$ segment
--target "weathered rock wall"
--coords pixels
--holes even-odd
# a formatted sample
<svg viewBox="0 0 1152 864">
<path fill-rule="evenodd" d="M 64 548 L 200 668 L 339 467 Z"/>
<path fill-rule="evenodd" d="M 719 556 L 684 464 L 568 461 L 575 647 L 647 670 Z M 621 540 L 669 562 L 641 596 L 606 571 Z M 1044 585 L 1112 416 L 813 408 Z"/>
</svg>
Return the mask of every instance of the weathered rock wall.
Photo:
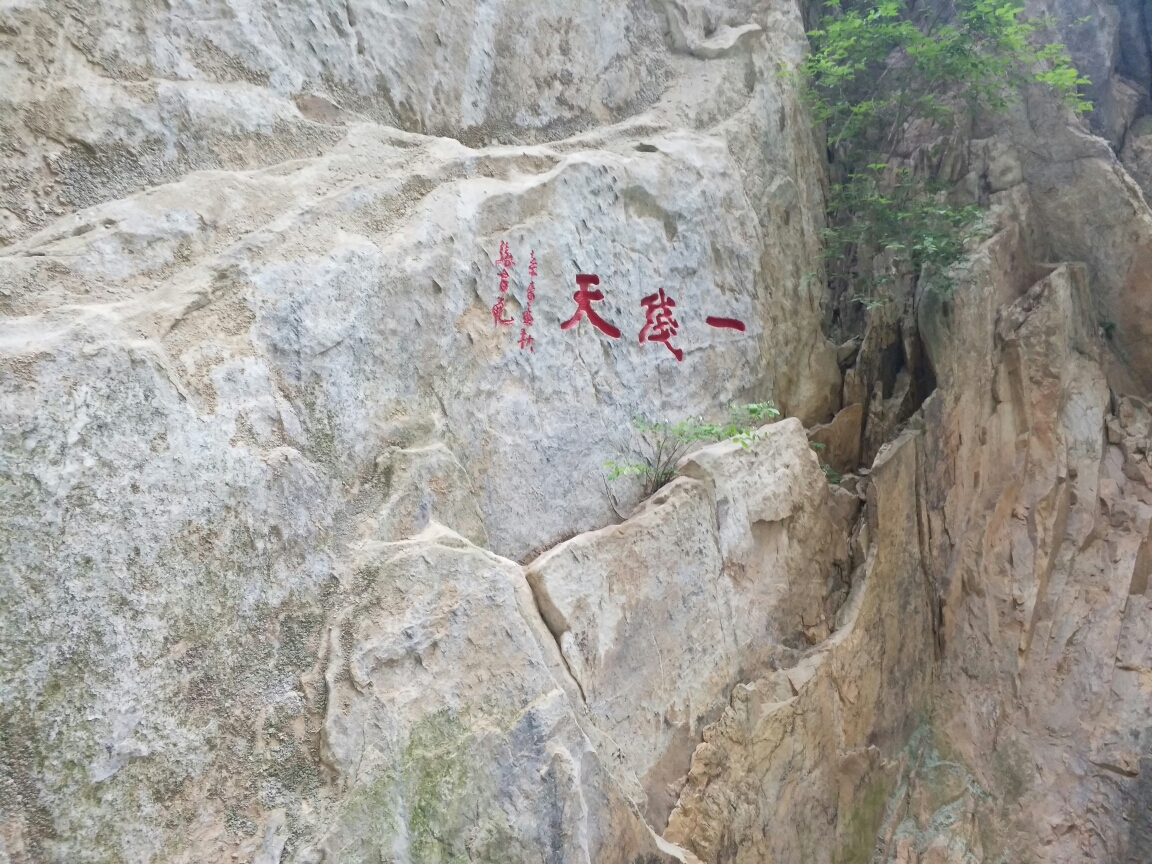
<svg viewBox="0 0 1152 864">
<path fill-rule="evenodd" d="M 1140 779 L 1148 760 L 1147 627 L 1149 612 L 1143 552 L 1149 521 L 1149 470 L 1139 447 L 1149 418 L 1143 401 L 1109 388 L 1109 369 L 1115 369 L 1087 265 L 1041 263 L 1043 210 L 1033 204 L 1025 184 L 994 196 L 1002 230 L 975 255 L 969 277 L 951 297 L 921 297 L 918 325 L 940 385 L 917 417 L 925 447 L 921 546 L 938 604 L 940 664 L 928 737 L 913 747 L 877 840 L 882 861 L 956 861 L 1133 862 L 1147 860 L 1151 801 Z"/>
<path fill-rule="evenodd" d="M 665 836 L 709 862 L 843 862 L 872 860 L 876 832 L 907 741 L 928 708 L 935 650 L 933 605 L 919 542 L 921 507 L 917 494 L 924 469 L 921 434 L 909 431 L 888 445 L 880 455 L 869 478 L 867 517 L 856 529 L 857 554 L 867 552 L 851 578 L 851 592 L 838 614 L 835 633 L 805 654 L 799 663 L 735 687 L 730 706 L 717 723 L 707 728 Z"/>
<path fill-rule="evenodd" d="M 366 3 L 86 3 L 22 0 L 4 6 L 0 48 L 0 654 L 0 862 L 589 862 L 1147 861 L 1152 845 L 1148 587 L 1152 418 L 1141 395 L 1152 380 L 1152 224 L 1142 116 L 1150 109 L 1146 9 L 1055 4 L 1058 31 L 1094 79 L 1096 110 L 1085 126 L 1033 92 L 936 166 L 972 200 L 992 205 L 996 227 L 952 297 L 914 296 L 844 351 L 845 383 L 820 328 L 821 157 L 788 70 L 805 50 L 801 13 L 792 2 Z M 791 416 L 743 447 L 733 441 L 691 453 L 676 480 L 622 522 L 603 484 L 603 463 L 630 450 L 630 415 L 681 417 L 771 397 Z M 800 425 L 825 419 L 852 403 L 823 433 L 846 469 L 872 468 L 828 485 Z M 675 301 L 671 342 L 645 339 L 645 299 L 661 290 Z M 573 296 L 581 272 L 599 280 L 583 314 Z"/>
<path fill-rule="evenodd" d="M 947 746 L 971 765 L 984 788 L 995 790 L 1002 824 L 987 855 L 1021 855 L 1037 845 L 1045 861 L 1141 860 L 1147 848 L 1141 825 L 1149 803 L 1136 782 L 1150 718 L 1146 694 L 1139 686 L 1142 665 L 1128 656 L 1142 641 L 1148 610 L 1136 560 L 1149 517 L 1135 443 L 1130 444 L 1129 480 L 1121 448 L 1106 439 L 1105 422 L 1118 405 L 1109 394 L 1085 268 L 1064 265 L 1000 310 L 990 364 L 940 357 L 955 372 L 986 383 L 988 390 L 970 389 L 962 401 L 943 397 L 926 407 L 926 420 L 938 431 L 936 455 L 952 482 L 939 487 L 938 516 L 932 523 L 942 601 L 945 660 L 937 713 Z"/>
<path fill-rule="evenodd" d="M 3 239 L 0 261 L 0 759 L 0 846 L 7 861 L 422 860 L 624 860 L 662 855 L 644 822 L 636 758 L 619 770 L 528 595 L 519 564 L 575 534 L 618 521 L 603 484 L 603 463 L 630 451 L 630 416 L 718 415 L 726 402 L 773 398 L 788 414 L 819 421 L 836 409 L 840 382 L 832 350 L 819 333 L 821 160 L 787 69 L 805 48 L 800 14 L 792 2 L 651 5 L 643 2 L 430 4 L 72 3 L 7 3 L 0 32 Z M 780 641 L 822 631 L 843 584 L 811 560 L 802 621 L 778 616 Z M 663 289 L 675 302 L 672 344 L 642 340 L 646 297 Z M 715 675 L 718 705 L 768 621 L 755 618 Z M 576 314 L 577 273 L 597 274 L 602 328 Z M 683 776 L 701 722 L 687 709 L 688 734 L 667 780 Z M 824 481 L 806 452 L 808 492 Z M 738 320 L 744 329 L 708 325 L 708 316 Z"/>
<path fill-rule="evenodd" d="M 1150 370 L 1148 331 L 1152 240 L 1144 135 L 1150 105 L 1145 10 L 1140 3 L 1099 6 L 1059 3 L 1029 7 L 1056 14 L 1052 34 L 1067 43 L 1077 64 L 1091 76 L 1095 110 L 1080 122 L 1036 91 L 1003 114 L 980 119 L 962 147 L 938 146 L 934 164 L 916 163 L 925 153 L 908 152 L 909 161 L 959 183 L 958 197 L 992 206 L 995 236 L 980 248 L 958 289 L 948 297 L 909 295 L 905 309 L 873 319 L 847 371 L 843 402 L 862 406 L 815 433 L 844 459 L 861 447 L 864 455 L 912 410 L 918 359 L 936 388 L 909 423 L 922 430 L 926 470 L 922 480 L 921 553 L 937 599 L 939 662 L 930 720 L 910 743 L 876 834 L 876 860 L 910 863 L 991 861 L 1136 862 L 1152 856 L 1152 800 L 1148 793 L 1147 587 L 1148 475 L 1142 444 Z"/>
<path fill-rule="evenodd" d="M 939 597 L 941 662 L 929 739 L 913 747 L 919 766 L 903 775 L 880 838 L 885 857 L 895 861 L 1145 861 L 1152 853 L 1152 803 L 1145 780 L 1152 715 L 1148 701 L 1146 545 L 1150 480 L 1142 444 L 1150 370 L 1147 310 L 1152 242 L 1140 137 L 1149 107 L 1147 12 L 1140 3 L 1092 8 L 1056 3 L 1057 32 L 1093 80 L 1092 136 L 1038 92 L 990 125 L 980 151 L 967 154 L 973 196 L 989 195 L 1001 230 L 975 257 L 970 277 L 951 298 L 918 298 L 917 324 L 939 386 L 921 412 L 931 471 L 925 478 L 927 565 Z"/>
</svg>

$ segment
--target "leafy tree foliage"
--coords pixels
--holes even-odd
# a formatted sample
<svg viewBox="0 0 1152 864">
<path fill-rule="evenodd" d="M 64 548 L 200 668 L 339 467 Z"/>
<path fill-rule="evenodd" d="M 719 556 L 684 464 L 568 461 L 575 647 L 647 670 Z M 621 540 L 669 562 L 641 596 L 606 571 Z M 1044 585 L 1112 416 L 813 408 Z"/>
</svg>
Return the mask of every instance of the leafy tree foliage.
<svg viewBox="0 0 1152 864">
<path fill-rule="evenodd" d="M 1070 108 L 1081 113 L 1091 107 L 1079 94 L 1086 81 L 1073 66 L 1062 43 L 1039 44 L 1042 26 L 1023 17 L 1023 0 L 945 0 L 910 7 L 900 0 L 830 0 L 816 29 L 808 33 L 813 48 L 803 67 L 811 109 L 825 130 L 832 170 L 826 243 L 831 278 L 846 281 L 864 304 L 884 302 L 884 283 L 903 271 L 948 288 L 948 268 L 963 256 L 966 241 L 981 230 L 979 207 L 949 205 L 946 187 L 898 162 L 897 154 L 909 150 L 909 137 L 930 128 L 941 138 L 957 131 L 979 111 L 1004 109 L 1015 89 L 1034 83 L 1049 86 Z"/>
</svg>

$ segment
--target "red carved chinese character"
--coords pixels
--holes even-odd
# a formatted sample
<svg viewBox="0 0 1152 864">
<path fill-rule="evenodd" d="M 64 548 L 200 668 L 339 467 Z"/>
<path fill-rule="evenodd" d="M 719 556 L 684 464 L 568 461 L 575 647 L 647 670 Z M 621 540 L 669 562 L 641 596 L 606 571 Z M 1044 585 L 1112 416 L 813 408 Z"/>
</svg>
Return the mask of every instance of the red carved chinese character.
<svg viewBox="0 0 1152 864">
<path fill-rule="evenodd" d="M 526 308 L 522 313 L 522 324 L 526 327 L 532 326 L 534 322 L 534 317 L 529 308 Z"/>
<path fill-rule="evenodd" d="M 738 319 L 708 316 L 705 322 L 710 326 L 720 328 L 732 329 L 744 332 L 746 328 L 744 323 Z"/>
<path fill-rule="evenodd" d="M 491 309 L 494 320 L 494 325 L 503 325 L 505 326 L 513 324 L 514 318 L 504 318 L 505 310 L 505 301 L 502 295 Z"/>
<path fill-rule="evenodd" d="M 522 328 L 519 339 L 519 346 L 522 351 L 526 346 L 529 350 L 534 352 L 534 348 L 532 346 L 534 342 L 534 338 L 532 336 L 528 335 L 526 329 Z"/>
<path fill-rule="evenodd" d="M 530 259 L 528 271 L 530 277 L 534 278 L 537 274 L 537 260 L 534 254 L 534 249 L 530 253 Z"/>
<path fill-rule="evenodd" d="M 592 325 L 612 338 L 620 338 L 620 330 L 603 319 L 591 308 L 591 302 L 603 300 L 604 296 L 600 290 L 588 290 L 587 285 L 599 285 L 599 277 L 594 274 L 577 274 L 576 279 L 578 290 L 572 295 L 577 305 L 577 310 L 571 318 L 561 324 L 561 329 L 568 329 L 576 325 L 581 318 L 586 316 Z"/>
<path fill-rule="evenodd" d="M 509 244 L 505 241 L 501 241 L 499 249 L 499 254 L 495 263 L 502 268 L 514 267 L 515 263 L 510 251 Z"/>
<path fill-rule="evenodd" d="M 672 346 L 669 341 L 678 332 L 678 323 L 672 316 L 671 310 L 676 305 L 673 299 L 666 296 L 662 288 L 656 293 L 643 298 L 640 303 L 645 308 L 646 322 L 639 334 L 639 342 L 663 342 L 678 361 L 682 361 L 683 351 Z"/>
</svg>

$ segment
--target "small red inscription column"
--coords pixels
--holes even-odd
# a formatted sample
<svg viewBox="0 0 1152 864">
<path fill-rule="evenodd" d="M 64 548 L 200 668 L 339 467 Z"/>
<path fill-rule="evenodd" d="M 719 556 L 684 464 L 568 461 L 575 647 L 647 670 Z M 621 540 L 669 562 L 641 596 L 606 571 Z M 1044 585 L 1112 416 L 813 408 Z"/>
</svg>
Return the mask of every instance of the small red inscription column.
<svg viewBox="0 0 1152 864">
<path fill-rule="evenodd" d="M 496 303 L 491 309 L 495 326 L 510 326 L 514 321 L 513 317 L 505 317 L 505 295 L 508 289 L 509 281 L 508 267 L 513 267 L 515 263 L 507 241 L 501 241 L 496 265 L 501 268 L 499 272 L 499 289 L 500 295 Z"/>
<path fill-rule="evenodd" d="M 527 329 L 533 325 L 534 320 L 531 310 L 531 306 L 535 298 L 535 292 L 534 279 L 537 274 L 537 260 L 533 250 L 531 250 L 528 271 L 530 281 L 527 287 L 526 302 L 521 318 L 522 326 L 518 343 L 521 350 L 527 347 L 530 351 L 534 351 L 533 344 L 535 339 L 527 333 Z"/>
</svg>

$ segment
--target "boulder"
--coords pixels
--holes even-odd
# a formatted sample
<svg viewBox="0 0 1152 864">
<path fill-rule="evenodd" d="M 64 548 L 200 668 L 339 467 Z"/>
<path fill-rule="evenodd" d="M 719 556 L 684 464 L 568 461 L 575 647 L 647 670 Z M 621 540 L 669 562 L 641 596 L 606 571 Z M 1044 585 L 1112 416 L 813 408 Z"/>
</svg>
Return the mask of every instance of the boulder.
<svg viewBox="0 0 1152 864">
<path fill-rule="evenodd" d="M 526 573 L 542 613 L 587 704 L 591 720 L 618 748 L 611 761 L 640 780 L 649 824 L 663 829 L 704 728 L 724 710 L 732 686 L 761 670 L 791 663 L 788 659 L 830 630 L 838 608 L 832 601 L 847 559 L 847 531 L 832 520 L 829 489 L 799 422 L 793 419 L 764 427 L 746 448 L 735 442 L 716 443 L 692 454 L 680 465 L 683 476 L 662 489 L 625 523 L 579 536 L 552 549 L 529 566 Z"/>
<path fill-rule="evenodd" d="M 864 405 L 857 403 L 847 406 L 838 412 L 830 423 L 815 427 L 808 433 L 809 441 L 822 446 L 816 451 L 819 459 L 841 474 L 847 474 L 854 471 L 859 467 L 861 459 L 861 439 L 864 416 Z"/>
<path fill-rule="evenodd" d="M 398 855 L 412 861 L 454 860 L 592 862 L 673 861 L 661 855 L 644 823 L 604 769 L 551 665 L 556 645 L 538 641 L 536 612 L 519 568 L 434 525 L 411 541 L 367 545 L 357 567 L 358 592 L 355 601 L 335 615 L 326 637 L 328 655 L 323 675 L 328 691 L 321 752 L 339 795 L 328 805 L 323 836 L 301 854 L 303 860 L 365 862 Z"/>
</svg>

